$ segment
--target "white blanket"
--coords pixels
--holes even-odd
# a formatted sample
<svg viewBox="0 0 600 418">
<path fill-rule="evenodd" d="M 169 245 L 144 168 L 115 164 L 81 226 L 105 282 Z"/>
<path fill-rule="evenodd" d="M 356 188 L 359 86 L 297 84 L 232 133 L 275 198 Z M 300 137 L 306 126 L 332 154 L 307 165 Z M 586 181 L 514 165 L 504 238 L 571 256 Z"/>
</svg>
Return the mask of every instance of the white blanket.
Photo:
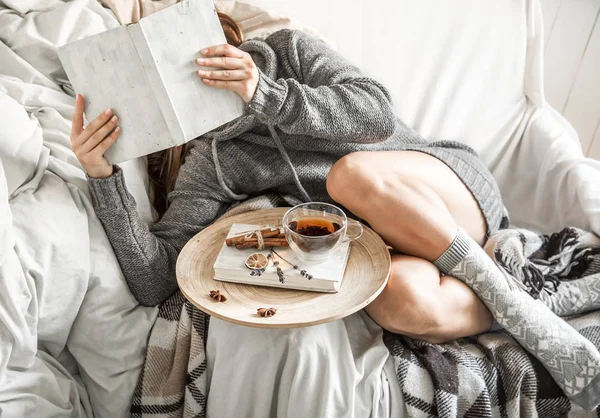
<svg viewBox="0 0 600 418">
<path fill-rule="evenodd" d="M 340 418 L 405 418 L 407 413 L 396 374 L 393 358 L 382 340 L 383 331 L 363 310 L 343 319 L 311 327 L 291 329 L 259 329 L 240 326 L 211 317 L 206 352 L 207 365 L 206 375 L 208 395 L 206 409 L 208 417 L 221 418 L 237 416 L 291 418 L 299 417 Z"/>
<path fill-rule="evenodd" d="M 56 54 L 56 45 L 115 26 L 116 20 L 94 0 L 80 0 L 68 3 L 56 0 L 0 1 L 0 415 L 8 417 L 127 417 L 131 398 L 144 357 L 147 334 L 154 321 L 156 309 L 139 307 L 129 292 L 109 243 L 91 205 L 83 172 L 70 149 L 70 116 L 73 110 L 73 97 L 60 90 L 65 77 Z M 128 183 L 139 202 L 142 215 L 150 219 L 148 200 L 139 162 L 126 165 Z"/>
</svg>

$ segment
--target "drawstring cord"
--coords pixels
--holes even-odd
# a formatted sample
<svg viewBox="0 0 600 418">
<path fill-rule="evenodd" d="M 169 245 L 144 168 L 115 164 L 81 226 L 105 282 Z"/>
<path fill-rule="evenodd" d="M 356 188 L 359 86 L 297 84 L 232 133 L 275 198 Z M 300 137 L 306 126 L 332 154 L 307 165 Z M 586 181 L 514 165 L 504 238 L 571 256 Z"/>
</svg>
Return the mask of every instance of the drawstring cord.
<svg viewBox="0 0 600 418">
<path fill-rule="evenodd" d="M 288 154 L 283 145 L 278 134 L 273 126 L 269 125 L 268 127 L 270 132 L 279 152 L 292 172 L 293 180 L 303 199 L 306 203 L 312 200 L 301 183 L 297 173 L 290 159 Z M 225 182 L 224 176 L 218 156 L 217 146 L 219 141 L 217 139 L 213 139 L 211 145 L 212 155 L 215 166 L 217 179 L 221 187 L 230 198 L 239 201 L 247 199 L 250 196 L 246 194 L 237 194 L 230 189 Z"/>
<path fill-rule="evenodd" d="M 274 127 L 270 125 L 268 127 L 274 141 L 281 155 L 287 164 L 291 171 L 293 176 L 294 182 L 300 193 L 305 202 L 310 202 L 311 198 L 310 197 L 301 183 L 298 176 L 297 172 L 294 167 L 290 159 L 288 154 L 283 145 Z"/>
<path fill-rule="evenodd" d="M 218 156 L 217 147 L 218 141 L 217 139 L 213 139 L 211 144 L 213 161 L 215 165 L 215 168 L 218 182 L 221 187 L 229 197 L 235 200 L 241 201 L 246 199 L 250 196 L 246 194 L 237 194 L 228 187 L 225 182 L 224 177 Z"/>
</svg>

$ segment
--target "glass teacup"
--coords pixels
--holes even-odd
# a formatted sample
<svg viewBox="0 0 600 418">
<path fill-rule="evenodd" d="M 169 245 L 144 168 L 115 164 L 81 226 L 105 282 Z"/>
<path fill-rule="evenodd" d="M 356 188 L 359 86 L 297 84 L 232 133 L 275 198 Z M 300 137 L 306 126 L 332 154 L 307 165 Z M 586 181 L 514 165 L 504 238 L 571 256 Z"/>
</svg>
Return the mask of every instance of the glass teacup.
<svg viewBox="0 0 600 418">
<path fill-rule="evenodd" d="M 314 202 L 298 205 L 290 209 L 283 217 L 283 226 L 285 235 L 290 247 L 302 260 L 309 262 L 321 262 L 326 260 L 342 243 L 355 240 L 362 236 L 363 228 L 359 222 L 348 219 L 344 212 L 338 207 L 327 203 Z M 353 229 L 353 233 L 349 233 L 349 229 Z"/>
</svg>

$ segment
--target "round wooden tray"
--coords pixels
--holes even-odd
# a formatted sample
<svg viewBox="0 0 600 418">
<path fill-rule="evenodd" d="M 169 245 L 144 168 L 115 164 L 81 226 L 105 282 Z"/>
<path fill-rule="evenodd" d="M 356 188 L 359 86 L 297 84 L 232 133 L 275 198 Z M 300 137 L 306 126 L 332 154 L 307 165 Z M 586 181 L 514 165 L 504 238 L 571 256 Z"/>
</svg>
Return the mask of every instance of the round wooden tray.
<svg viewBox="0 0 600 418">
<path fill-rule="evenodd" d="M 321 293 L 215 281 L 213 266 L 232 223 L 267 225 L 279 224 L 286 210 L 277 208 L 250 212 L 222 219 L 199 233 L 186 244 L 178 258 L 176 269 L 179 287 L 187 299 L 202 311 L 221 319 L 246 326 L 268 328 L 287 328 L 309 326 L 327 322 L 345 317 L 363 308 L 376 298 L 386 285 L 391 270 L 391 260 L 389 252 L 382 239 L 373 231 L 365 225 L 363 237 L 351 244 L 351 251 L 342 284 L 338 293 Z M 255 312 L 262 307 L 266 308 L 273 307 L 277 309 L 276 316 L 265 318 L 261 317 Z M 227 298 L 227 302 L 217 302 L 209 297 L 210 290 L 220 290 Z"/>
</svg>

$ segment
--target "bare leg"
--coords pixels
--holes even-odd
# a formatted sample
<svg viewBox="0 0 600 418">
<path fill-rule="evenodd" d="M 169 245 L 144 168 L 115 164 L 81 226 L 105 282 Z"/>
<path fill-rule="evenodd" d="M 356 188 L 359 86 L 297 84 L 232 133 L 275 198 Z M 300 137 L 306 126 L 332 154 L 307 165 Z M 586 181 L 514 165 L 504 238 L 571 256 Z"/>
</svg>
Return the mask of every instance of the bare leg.
<svg viewBox="0 0 600 418">
<path fill-rule="evenodd" d="M 424 153 L 409 151 L 396 151 L 394 152 L 364 152 L 351 154 L 341 159 L 332 169 L 327 180 L 328 192 L 332 198 L 366 221 L 392 246 L 402 253 L 433 261 L 443 253 L 455 237 L 458 224 L 467 231 L 478 243 L 483 244 L 486 229 L 485 220 L 472 194 L 450 168 L 437 159 Z"/>
<path fill-rule="evenodd" d="M 480 209 L 472 195 L 462 182 L 444 163 L 433 157 L 419 152 L 397 151 L 398 152 L 357 153 L 346 156 L 333 167 L 327 181 L 328 191 L 332 198 L 369 223 L 389 244 L 402 253 L 413 257 L 395 257 L 392 276 L 386 288 L 367 310 L 381 326 L 391 331 L 407 334 L 416 334 L 433 341 L 448 340 L 485 331 L 491 324 L 491 316 L 483 304 L 466 285 L 451 277 L 445 276 L 440 279 L 439 272 L 431 263 L 448 248 L 455 236 L 459 225 L 482 245 L 486 236 L 486 224 Z M 415 328 L 414 323 L 420 319 L 425 323 Z M 444 321 L 448 329 L 440 326 L 439 321 Z M 460 301 L 459 306 L 454 306 L 455 300 Z M 412 309 L 408 313 L 402 309 Z"/>
<path fill-rule="evenodd" d="M 492 317 L 488 310 L 468 286 L 453 277 L 445 276 L 440 277 L 439 271 L 432 263 L 419 258 L 395 254 L 392 259 L 392 272 L 387 287 L 377 299 L 366 308 L 370 316 L 384 328 L 391 332 L 402 334 L 434 343 L 438 343 L 484 332 L 490 328 Z"/>
</svg>

